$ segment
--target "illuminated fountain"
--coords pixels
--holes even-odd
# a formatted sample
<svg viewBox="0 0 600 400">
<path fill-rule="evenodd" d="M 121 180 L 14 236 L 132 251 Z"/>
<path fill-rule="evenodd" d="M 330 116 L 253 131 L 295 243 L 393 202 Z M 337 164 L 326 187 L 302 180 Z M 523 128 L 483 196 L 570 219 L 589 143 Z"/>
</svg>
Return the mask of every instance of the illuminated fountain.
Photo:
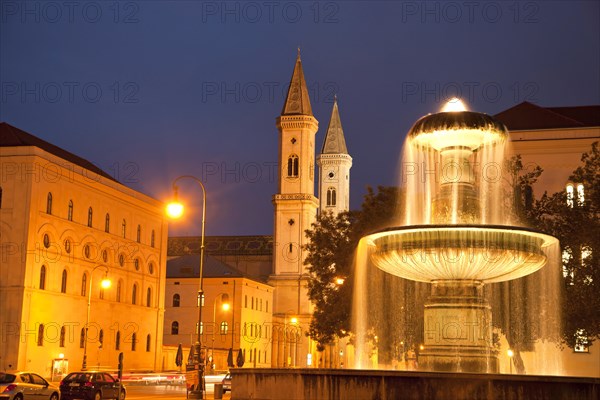
<svg viewBox="0 0 600 400">
<path fill-rule="evenodd" d="M 484 284 L 513 280 L 534 273 L 547 263 L 546 249 L 559 243 L 555 238 L 523 227 L 511 226 L 508 212 L 503 204 L 502 179 L 502 165 L 508 133 L 504 125 L 488 115 L 464 110 L 458 100 L 453 100 L 442 112 L 426 116 L 417 121 L 411 129 L 404 147 L 404 157 L 402 167 L 402 183 L 406 189 L 406 205 L 401 226 L 385 229 L 362 238 L 362 246 L 368 247 L 367 258 L 380 269 L 390 274 L 413 281 L 431 283 L 431 292 L 424 309 L 424 338 L 423 349 L 419 355 L 419 369 L 439 371 L 498 372 L 498 361 L 493 347 L 491 308 L 484 295 Z"/>
</svg>

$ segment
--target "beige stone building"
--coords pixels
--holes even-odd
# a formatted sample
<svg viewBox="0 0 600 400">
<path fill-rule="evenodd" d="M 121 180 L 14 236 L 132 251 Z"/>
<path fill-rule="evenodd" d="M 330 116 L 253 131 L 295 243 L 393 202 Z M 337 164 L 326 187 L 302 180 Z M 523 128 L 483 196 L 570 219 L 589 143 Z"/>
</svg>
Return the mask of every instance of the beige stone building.
<svg viewBox="0 0 600 400">
<path fill-rule="evenodd" d="M 581 165 L 581 154 L 590 151 L 594 142 L 600 141 L 600 106 L 558 107 L 541 107 L 526 101 L 496 115 L 496 117 L 508 127 L 511 141 L 511 154 L 521 154 L 524 166 L 528 168 L 542 167 L 544 171 L 536 184 L 532 188 L 534 197 L 538 198 L 545 192 L 552 194 L 564 190 L 569 193 L 572 202 L 585 195 L 586 188 L 578 182 L 570 182 L 569 177 L 576 168 Z M 591 346 L 585 345 L 586 340 L 582 337 L 582 344 L 574 349 L 566 348 L 561 352 L 564 375 L 572 375 L 600 377 L 600 346 L 597 342 Z M 538 344 L 538 351 L 558 352 L 554 344 Z M 535 368 L 540 367 L 532 364 L 534 359 L 525 354 L 524 361 Z M 510 362 L 505 358 L 503 365 L 508 366 Z"/>
<path fill-rule="evenodd" d="M 258 279 L 248 276 L 210 255 L 205 257 L 203 269 L 203 288 L 204 294 L 201 335 L 202 345 L 206 347 L 207 357 L 212 357 L 215 372 L 228 370 L 228 355 L 231 348 L 234 363 L 241 349 L 244 360 L 244 367 L 271 367 L 271 348 L 273 300 L 273 288 Z M 190 346 L 197 341 L 197 324 L 198 320 L 197 295 L 199 287 L 198 275 L 200 258 L 199 253 L 170 258 L 167 265 L 164 343 L 169 349 L 164 361 L 163 369 L 176 369 L 175 359 L 177 346 L 181 343 L 187 357 Z M 209 237 L 206 243 L 215 243 L 214 239 Z M 213 372 L 209 366 L 208 375 Z M 245 262 L 251 262 L 250 256 Z M 223 304 L 229 305 L 224 309 Z"/>
<path fill-rule="evenodd" d="M 161 203 L 121 184 L 86 160 L 3 122 L 0 132 L 0 300 L 0 369 L 34 370 L 46 376 L 81 368 L 85 347 L 88 367 L 117 368 L 119 352 L 123 352 L 126 370 L 152 370 L 160 368 L 162 355 L 167 228 Z M 104 277 L 110 279 L 112 286 L 103 290 L 99 284 Z M 86 346 L 85 331 L 90 293 L 88 336 Z"/>
</svg>

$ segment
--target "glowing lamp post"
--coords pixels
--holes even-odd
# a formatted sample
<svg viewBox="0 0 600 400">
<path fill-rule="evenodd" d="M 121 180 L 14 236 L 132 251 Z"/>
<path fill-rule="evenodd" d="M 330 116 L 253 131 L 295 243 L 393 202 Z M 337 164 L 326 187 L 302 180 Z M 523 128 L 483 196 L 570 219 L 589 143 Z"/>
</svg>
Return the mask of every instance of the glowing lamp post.
<svg viewBox="0 0 600 400">
<path fill-rule="evenodd" d="M 509 349 L 507 350 L 507 354 L 509 358 L 510 374 L 512 374 L 512 362 L 514 354 L 513 350 Z"/>
<path fill-rule="evenodd" d="M 173 182 L 172 186 L 174 194 L 174 201 L 168 204 L 166 208 L 166 212 L 168 216 L 175 219 L 179 218 L 183 215 L 184 209 L 183 205 L 178 200 L 178 189 L 177 182 L 182 179 L 190 179 L 196 182 L 202 188 L 202 210 L 201 233 L 199 272 L 199 285 L 197 301 L 198 305 L 197 340 L 194 346 L 195 350 L 193 353 L 193 364 L 186 366 L 188 370 L 192 369 L 197 371 L 197 380 L 191 388 L 189 394 L 195 398 L 200 399 L 204 399 L 204 390 L 205 386 L 204 379 L 205 360 L 202 351 L 201 341 L 202 327 L 202 310 L 203 288 L 204 241 L 205 233 L 206 201 L 206 191 L 204 185 L 198 178 L 188 175 L 178 176 Z"/>
<path fill-rule="evenodd" d="M 96 265 L 90 274 L 89 284 L 88 291 L 87 314 L 86 319 L 86 324 L 84 330 L 84 350 L 82 366 L 82 371 L 87 371 L 87 350 L 88 334 L 90 317 L 91 305 L 92 284 L 94 271 L 99 268 L 105 268 L 105 274 L 103 280 L 102 278 L 101 285 L 102 289 L 107 289 L 111 287 L 111 282 L 108 278 L 108 267 L 103 265 Z"/>
<path fill-rule="evenodd" d="M 212 345 L 211 356 L 214 364 L 214 347 L 216 328 L 217 330 L 216 320 L 217 300 L 221 299 L 221 308 L 223 311 L 227 311 L 230 309 L 229 298 L 228 294 L 222 293 L 215 298 L 213 306 L 213 332 Z"/>
</svg>

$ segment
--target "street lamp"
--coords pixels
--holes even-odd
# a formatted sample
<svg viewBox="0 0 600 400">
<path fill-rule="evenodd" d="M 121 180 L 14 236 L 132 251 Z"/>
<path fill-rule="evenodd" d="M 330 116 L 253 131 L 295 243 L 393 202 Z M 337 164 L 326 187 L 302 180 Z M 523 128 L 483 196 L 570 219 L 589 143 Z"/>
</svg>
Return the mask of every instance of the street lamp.
<svg viewBox="0 0 600 400">
<path fill-rule="evenodd" d="M 178 200 L 178 189 L 177 182 L 182 179 L 190 179 L 199 184 L 202 190 L 202 210 L 201 233 L 199 272 L 198 307 L 197 341 L 194 346 L 195 350 L 193 356 L 193 369 L 198 371 L 198 381 L 196 386 L 197 390 L 192 389 L 190 392 L 191 395 L 196 395 L 198 399 L 204 399 L 204 357 L 201 351 L 202 311 L 203 285 L 204 244 L 205 230 L 206 204 L 206 191 L 202 181 L 193 176 L 187 175 L 177 177 L 173 182 L 172 186 L 174 194 L 174 201 L 168 204 L 166 208 L 167 215 L 175 219 L 179 218 L 183 215 L 184 207 Z"/>
<path fill-rule="evenodd" d="M 284 315 L 284 321 L 283 344 L 283 349 L 284 367 L 287 367 L 291 365 L 291 343 L 290 341 L 290 346 L 289 357 L 288 354 L 288 338 L 287 340 L 288 334 L 288 315 L 287 311 Z M 289 321 L 291 325 L 298 325 L 298 317 L 292 316 Z M 297 348 L 297 342 L 296 344 L 296 350 Z M 295 358 L 294 363 L 295 365 Z"/>
<path fill-rule="evenodd" d="M 512 349 L 508 349 L 507 352 L 507 354 L 509 358 L 510 374 L 512 374 L 512 361 L 514 354 L 513 350 Z"/>
<path fill-rule="evenodd" d="M 213 328 L 212 347 L 211 354 L 214 364 L 214 348 L 215 336 L 217 327 L 216 322 L 216 308 L 217 300 L 221 299 L 221 303 L 222 303 L 221 307 L 223 311 L 227 311 L 230 309 L 229 298 L 228 294 L 224 293 L 221 293 L 215 297 L 213 305 Z"/>
<path fill-rule="evenodd" d="M 104 290 L 111 286 L 111 282 L 108 278 L 108 267 L 103 265 L 98 265 L 93 268 L 90 274 L 89 284 L 88 291 L 87 314 L 86 319 L 86 324 L 84 330 L 84 350 L 82 366 L 82 371 L 87 371 L 87 349 L 88 335 L 90 315 L 91 305 L 92 286 L 93 276 L 94 271 L 98 268 L 105 268 L 105 276 L 101 282 L 101 286 Z"/>
</svg>

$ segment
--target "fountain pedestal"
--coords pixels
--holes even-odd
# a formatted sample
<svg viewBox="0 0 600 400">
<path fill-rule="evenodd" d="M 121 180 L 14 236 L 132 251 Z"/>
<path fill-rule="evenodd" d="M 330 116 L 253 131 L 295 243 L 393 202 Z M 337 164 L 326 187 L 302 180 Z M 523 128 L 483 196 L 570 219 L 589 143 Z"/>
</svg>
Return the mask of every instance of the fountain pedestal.
<svg viewBox="0 0 600 400">
<path fill-rule="evenodd" d="M 494 373 L 498 372 L 498 362 L 493 349 L 491 309 L 483 294 L 483 283 L 479 281 L 466 281 L 449 280 L 433 282 L 432 293 L 425 305 L 424 316 L 424 348 L 419 355 L 419 370 L 458 372 L 487 372 Z"/>
</svg>

